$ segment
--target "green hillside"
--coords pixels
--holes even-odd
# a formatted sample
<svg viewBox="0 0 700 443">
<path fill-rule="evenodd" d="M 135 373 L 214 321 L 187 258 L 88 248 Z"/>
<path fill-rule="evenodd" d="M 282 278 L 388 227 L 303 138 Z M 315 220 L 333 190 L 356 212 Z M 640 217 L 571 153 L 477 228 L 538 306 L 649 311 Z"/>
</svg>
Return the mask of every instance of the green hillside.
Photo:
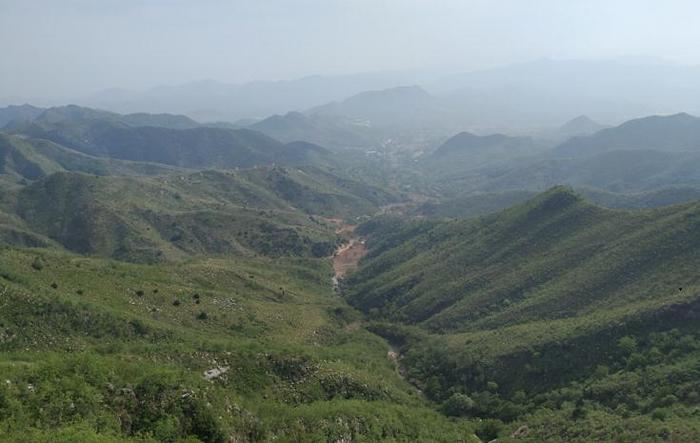
<svg viewBox="0 0 700 443">
<path fill-rule="evenodd" d="M 450 420 L 430 409 L 415 391 L 398 376 L 386 355 L 387 345 L 381 339 L 351 324 L 358 316 L 330 294 L 328 262 L 298 259 L 204 259 L 176 265 L 147 266 L 92 259 L 44 249 L 24 250 L 0 249 L 0 293 L 2 297 L 0 340 L 0 431 L 3 441 L 232 441 L 321 441 L 345 439 L 374 441 L 388 438 L 397 441 L 477 441 L 468 423 Z"/>
<path fill-rule="evenodd" d="M 74 106 L 49 108 L 33 120 L 8 128 L 13 133 L 33 140 L 33 144 L 41 144 L 35 139 L 48 140 L 64 147 L 93 157 L 135 162 L 157 163 L 184 168 L 218 167 L 222 168 L 249 167 L 272 164 L 329 166 L 333 164 L 332 154 L 322 147 L 308 143 L 296 143 L 284 144 L 261 133 L 247 129 L 227 129 L 201 126 L 183 116 L 164 114 L 132 114 L 124 115 Z"/>
<path fill-rule="evenodd" d="M 83 172 L 98 175 L 155 175 L 176 171 L 176 168 L 158 164 L 125 161 L 91 156 L 67 148 L 46 140 L 25 138 L 0 132 L 0 177 L 4 180 L 11 183 L 33 181 L 59 171 L 68 171 Z"/>
<path fill-rule="evenodd" d="M 694 370 L 700 360 L 695 312 L 700 299 L 697 265 L 700 236 L 700 206 L 696 203 L 633 212 L 606 209 L 590 204 L 569 189 L 559 187 L 497 214 L 471 220 L 405 222 L 397 219 L 373 220 L 360 228 L 368 238 L 369 253 L 360 269 L 345 282 L 347 300 L 375 320 L 374 330 L 395 342 L 404 354 L 403 363 L 413 382 L 455 415 L 496 417 L 516 425 L 527 424 L 532 428 L 534 441 L 546 438 L 585 441 L 584 435 L 610 436 L 613 421 L 622 436 L 648 439 L 658 430 L 657 419 L 683 442 L 700 430 L 700 422 L 687 419 L 700 403 L 693 393 L 692 375 L 672 379 L 674 373 Z M 632 380 L 647 377 L 650 381 L 637 387 Z"/>
<path fill-rule="evenodd" d="M 322 217 L 327 216 L 352 217 L 377 212 L 380 205 L 394 201 L 392 195 L 374 188 L 318 171 L 274 167 L 240 171 L 205 171 L 153 177 L 121 176 L 104 177 L 74 173 L 55 173 L 20 190 L 5 205 L 9 214 L 16 213 L 24 228 L 43 237 L 52 239 L 71 251 L 140 262 L 179 260 L 192 255 L 329 256 L 337 244 L 335 226 Z M 22 244 L 27 242 L 23 239 L 11 244 Z"/>
<path fill-rule="evenodd" d="M 453 136 L 438 147 L 425 160 L 425 166 L 430 172 L 441 176 L 448 175 L 475 168 L 492 162 L 515 158 L 533 154 L 544 150 L 548 145 L 528 137 L 513 137 L 501 134 L 496 134 L 481 136 L 466 132 L 462 132 Z"/>
<path fill-rule="evenodd" d="M 700 329 L 696 324 L 700 309 L 700 208 L 695 153 L 658 149 L 635 150 L 605 149 L 580 156 L 560 156 L 529 137 L 459 135 L 423 156 L 352 150 L 333 152 L 305 140 L 285 144 L 255 131 L 202 127 L 180 116 L 139 114 L 122 115 L 78 107 L 52 108 L 0 135 L 0 382 L 0 441 L 132 441 L 201 442 L 250 441 L 554 441 L 692 441 L 700 432 Z M 570 183 L 578 190 L 561 186 L 536 194 L 552 183 Z M 338 282 L 337 265 L 352 271 Z M 431 132 L 414 140 L 422 150 Z"/>
<path fill-rule="evenodd" d="M 32 123 L 42 125 L 48 125 L 73 121 L 104 120 L 136 127 L 143 126 L 150 126 L 177 129 L 187 129 L 197 127 L 201 124 L 183 115 L 165 114 L 134 113 L 125 115 L 96 109 L 73 105 L 53 107 L 46 109 L 37 108 L 30 105 L 10 106 L 0 109 L 0 128 L 5 127 L 13 129 L 22 128 Z"/>
</svg>

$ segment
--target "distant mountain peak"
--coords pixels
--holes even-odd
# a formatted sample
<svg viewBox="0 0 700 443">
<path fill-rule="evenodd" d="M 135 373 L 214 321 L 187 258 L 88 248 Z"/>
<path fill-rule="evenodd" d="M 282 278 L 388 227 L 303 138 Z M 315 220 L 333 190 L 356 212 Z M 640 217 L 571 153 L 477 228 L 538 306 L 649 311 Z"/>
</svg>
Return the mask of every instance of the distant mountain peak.
<svg viewBox="0 0 700 443">
<path fill-rule="evenodd" d="M 348 103 L 357 100 L 363 100 L 369 98 L 396 99 L 430 99 L 432 96 L 420 86 L 416 85 L 412 85 L 408 86 L 399 86 L 386 89 L 365 91 L 357 94 L 343 101 L 343 103 Z"/>
<path fill-rule="evenodd" d="M 593 124 L 599 124 L 586 115 L 582 114 L 572 119 L 563 126 L 570 125 Z"/>
<path fill-rule="evenodd" d="M 587 155 L 616 150 L 636 150 L 643 149 L 669 152 L 678 151 L 697 151 L 700 147 L 700 119 L 687 113 L 679 113 L 670 115 L 657 115 L 640 118 L 627 121 L 616 127 L 608 128 L 587 136 L 575 137 L 562 144 L 556 149 L 560 154 L 571 155 Z"/>
<path fill-rule="evenodd" d="M 587 135 L 592 134 L 606 127 L 590 118 L 588 115 L 580 115 L 565 123 L 559 128 L 558 132 L 565 136 L 569 136 Z"/>
<path fill-rule="evenodd" d="M 529 139 L 524 138 L 512 137 L 503 134 L 477 135 L 470 132 L 460 132 L 446 141 L 434 152 L 434 156 L 443 156 L 458 152 L 480 151 L 480 150 L 492 148 L 509 144 L 517 144 Z"/>
</svg>

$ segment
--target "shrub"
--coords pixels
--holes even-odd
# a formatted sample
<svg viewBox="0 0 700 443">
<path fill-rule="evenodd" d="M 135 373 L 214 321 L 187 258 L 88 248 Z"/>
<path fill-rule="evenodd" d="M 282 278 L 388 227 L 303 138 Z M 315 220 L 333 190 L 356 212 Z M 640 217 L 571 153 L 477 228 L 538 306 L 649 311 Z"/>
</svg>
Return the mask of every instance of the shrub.
<svg viewBox="0 0 700 443">
<path fill-rule="evenodd" d="M 487 419 L 480 422 L 475 430 L 475 434 L 483 441 L 490 441 L 494 440 L 498 438 L 500 433 L 503 428 L 503 424 L 501 421 L 493 419 Z"/>
<path fill-rule="evenodd" d="M 621 338 L 618 342 L 618 347 L 625 356 L 632 354 L 637 348 L 637 342 L 632 336 L 626 336 Z"/>
<path fill-rule="evenodd" d="M 652 419 L 662 421 L 666 419 L 668 415 L 668 411 L 664 409 L 658 408 L 652 411 L 651 415 Z"/>
<path fill-rule="evenodd" d="M 44 268 L 44 264 L 42 258 L 37 256 L 38 257 L 35 257 L 31 265 L 34 270 L 40 271 Z"/>
<path fill-rule="evenodd" d="M 442 412 L 449 416 L 463 416 L 470 415 L 473 411 L 475 407 L 475 402 L 470 397 L 465 394 L 459 393 L 455 393 L 442 404 Z"/>
</svg>

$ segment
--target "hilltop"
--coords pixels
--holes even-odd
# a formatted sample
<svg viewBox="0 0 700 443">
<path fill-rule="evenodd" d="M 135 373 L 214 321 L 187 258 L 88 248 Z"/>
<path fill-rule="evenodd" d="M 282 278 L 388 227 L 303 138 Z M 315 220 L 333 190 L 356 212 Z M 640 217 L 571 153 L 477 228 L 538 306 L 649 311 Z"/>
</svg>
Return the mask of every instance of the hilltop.
<svg viewBox="0 0 700 443">
<path fill-rule="evenodd" d="M 285 142 L 290 142 L 302 140 L 333 148 L 362 147 L 370 147 L 378 143 L 379 137 L 363 123 L 341 116 L 323 115 L 308 115 L 298 112 L 291 112 L 284 115 L 274 115 L 251 125 L 250 129 L 258 131 Z"/>
</svg>

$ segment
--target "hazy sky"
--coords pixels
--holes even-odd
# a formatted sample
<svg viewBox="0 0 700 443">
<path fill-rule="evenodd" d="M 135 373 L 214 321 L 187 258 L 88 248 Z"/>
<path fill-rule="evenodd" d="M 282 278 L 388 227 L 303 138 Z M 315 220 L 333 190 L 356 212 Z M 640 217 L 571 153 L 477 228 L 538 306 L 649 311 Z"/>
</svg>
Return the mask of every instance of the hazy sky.
<svg viewBox="0 0 700 443">
<path fill-rule="evenodd" d="M 422 68 L 456 71 L 542 58 L 607 58 L 630 54 L 656 56 L 683 63 L 700 64 L 700 2 L 677 0 L 225 0 L 0 0 L 0 40 L 2 47 L 0 78 L 0 97 L 57 96 L 86 93 L 109 87 L 139 88 L 204 79 L 237 82 L 259 79 L 289 79 L 311 74 L 329 74 Z"/>
</svg>

